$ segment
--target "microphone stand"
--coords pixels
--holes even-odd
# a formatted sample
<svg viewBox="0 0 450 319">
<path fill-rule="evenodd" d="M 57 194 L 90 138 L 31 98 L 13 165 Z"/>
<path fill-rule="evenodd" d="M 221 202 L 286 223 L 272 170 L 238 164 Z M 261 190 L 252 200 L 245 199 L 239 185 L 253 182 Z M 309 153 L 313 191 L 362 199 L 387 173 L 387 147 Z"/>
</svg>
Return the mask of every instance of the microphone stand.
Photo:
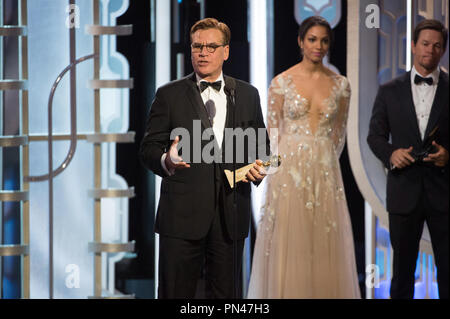
<svg viewBox="0 0 450 319">
<path fill-rule="evenodd" d="M 238 276 L 238 264 L 237 266 L 238 257 L 236 237 L 237 233 L 237 204 L 236 181 L 236 142 L 234 134 L 233 135 L 233 164 L 232 162 L 233 170 L 233 186 L 232 190 L 233 194 L 233 209 L 232 216 L 233 232 L 234 238 L 232 238 L 233 244 L 233 291 L 234 299 L 238 299 L 238 286 L 237 282 Z M 233 133 L 236 127 L 235 116 L 235 84 L 233 83 L 226 88 L 226 92 L 229 97 L 232 111 L 232 123 Z"/>
<path fill-rule="evenodd" d="M 236 138 L 234 132 L 236 128 L 235 115 L 235 104 L 234 89 L 232 89 L 230 93 L 230 97 L 232 109 L 233 115 L 232 113 L 233 129 L 233 229 L 233 236 L 234 234 L 233 243 L 233 271 L 234 293 L 234 299 L 238 299 L 238 265 L 237 260 L 238 262 L 237 241 L 236 237 L 237 235 L 237 204 L 236 181 Z"/>
</svg>

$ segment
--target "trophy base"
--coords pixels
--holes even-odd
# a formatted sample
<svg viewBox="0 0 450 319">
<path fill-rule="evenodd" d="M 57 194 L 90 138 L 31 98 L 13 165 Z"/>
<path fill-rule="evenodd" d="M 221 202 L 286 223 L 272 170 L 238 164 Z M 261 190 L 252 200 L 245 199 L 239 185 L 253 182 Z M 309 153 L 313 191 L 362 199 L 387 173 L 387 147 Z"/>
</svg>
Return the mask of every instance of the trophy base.
<svg viewBox="0 0 450 319">
<path fill-rule="evenodd" d="M 243 180 L 248 172 L 254 165 L 255 164 L 249 164 L 236 170 L 236 183 L 237 183 Z M 224 170 L 226 176 L 228 181 L 231 188 L 234 188 L 233 179 L 233 172 L 229 170 Z"/>
</svg>

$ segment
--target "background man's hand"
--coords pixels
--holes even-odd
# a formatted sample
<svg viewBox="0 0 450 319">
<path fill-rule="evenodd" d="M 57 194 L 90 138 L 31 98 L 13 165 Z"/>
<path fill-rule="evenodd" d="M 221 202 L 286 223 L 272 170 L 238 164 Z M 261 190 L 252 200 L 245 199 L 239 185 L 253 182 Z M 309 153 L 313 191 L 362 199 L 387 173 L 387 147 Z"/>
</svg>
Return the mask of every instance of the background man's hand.
<svg viewBox="0 0 450 319">
<path fill-rule="evenodd" d="M 432 144 L 438 151 L 435 153 L 430 154 L 425 158 L 422 160 L 425 162 L 434 162 L 434 165 L 439 167 L 443 167 L 448 163 L 449 157 L 449 152 L 442 146 L 433 141 Z"/>
<path fill-rule="evenodd" d="M 401 148 L 394 151 L 391 156 L 390 160 L 391 164 L 400 169 L 404 168 L 410 165 L 415 161 L 413 157 L 409 154 L 413 149 L 412 145 L 407 149 Z"/>
</svg>

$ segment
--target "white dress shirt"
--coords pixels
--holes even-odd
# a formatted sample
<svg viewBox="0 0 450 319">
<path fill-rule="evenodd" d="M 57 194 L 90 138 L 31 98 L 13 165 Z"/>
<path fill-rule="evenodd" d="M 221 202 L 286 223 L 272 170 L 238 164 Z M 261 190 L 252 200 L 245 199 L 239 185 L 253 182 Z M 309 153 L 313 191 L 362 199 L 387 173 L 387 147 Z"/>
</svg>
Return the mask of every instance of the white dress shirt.
<svg viewBox="0 0 450 319">
<path fill-rule="evenodd" d="M 413 65 L 411 72 L 411 85 L 413 101 L 418 124 L 422 140 L 423 142 L 428 121 L 435 95 L 438 84 L 440 68 L 439 67 L 426 77 L 420 74 Z M 433 80 L 433 84 L 429 85 L 422 81 L 420 84 L 415 84 L 414 80 L 416 75 L 426 78 L 431 77 Z M 397 168 L 391 162 L 391 170 Z"/>
<path fill-rule="evenodd" d="M 433 84 L 429 85 L 424 82 L 417 84 L 414 83 L 414 79 L 416 74 L 424 78 L 427 78 L 422 75 L 413 67 L 411 71 L 411 84 L 413 100 L 415 108 L 418 124 L 422 139 L 423 140 L 429 117 L 437 88 L 438 84 L 439 76 L 439 67 L 426 77 L 431 77 L 433 80 Z"/>
<path fill-rule="evenodd" d="M 224 91 L 225 84 L 223 76 L 223 71 L 220 75 L 216 80 L 211 82 L 221 81 L 221 87 L 220 91 L 216 91 L 215 89 L 210 86 L 206 88 L 203 92 L 199 92 L 203 101 L 205 109 L 206 111 L 206 105 L 213 102 L 215 109 L 215 115 L 211 120 L 212 128 L 217 142 L 220 148 L 221 147 L 224 134 L 225 123 L 226 119 L 227 111 L 227 97 Z M 175 170 L 173 169 L 169 171 L 166 167 L 165 162 L 166 157 L 168 153 L 164 153 L 161 158 L 161 165 L 166 173 L 170 176 L 174 174 Z M 196 74 L 197 84 L 200 91 L 200 82 L 205 81 Z"/>
<path fill-rule="evenodd" d="M 225 84 L 224 82 L 223 73 L 221 73 L 219 78 L 212 82 L 221 81 L 221 87 L 220 91 L 217 91 L 213 88 L 209 86 L 202 93 L 201 91 L 201 96 L 205 106 L 209 103 L 214 103 L 216 112 L 211 124 L 214 132 L 215 137 L 220 148 L 221 147 L 223 138 L 226 118 L 227 112 L 227 97 L 224 91 Z M 196 73 L 197 80 L 197 84 L 200 88 L 200 82 L 204 81 Z"/>
</svg>

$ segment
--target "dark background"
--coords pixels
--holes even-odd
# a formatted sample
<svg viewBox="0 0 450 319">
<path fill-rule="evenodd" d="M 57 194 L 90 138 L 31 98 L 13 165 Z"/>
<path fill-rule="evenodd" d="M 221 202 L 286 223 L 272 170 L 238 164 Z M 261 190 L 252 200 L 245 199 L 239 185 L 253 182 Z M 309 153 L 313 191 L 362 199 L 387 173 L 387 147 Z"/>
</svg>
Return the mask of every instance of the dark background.
<svg viewBox="0 0 450 319">
<path fill-rule="evenodd" d="M 139 144 L 144 134 L 146 120 L 155 90 L 155 44 L 150 37 L 151 20 L 150 13 L 150 1 L 130 1 L 130 6 L 127 12 L 118 19 L 118 24 L 133 24 L 133 36 L 117 37 L 117 48 L 130 62 L 130 77 L 134 79 L 134 89 L 130 91 L 130 130 L 136 132 L 136 144 L 117 144 L 117 170 L 136 191 L 136 198 L 129 200 L 129 239 L 136 241 L 137 258 L 125 259 L 118 264 L 116 270 L 116 288 L 125 293 L 134 293 L 137 298 L 152 298 L 154 294 L 154 244 L 153 221 L 155 212 L 154 191 L 154 175 L 143 167 L 138 158 Z M 249 45 L 247 35 L 247 0 L 230 0 L 224 1 L 206 0 L 205 16 L 215 18 L 227 24 L 231 30 L 230 59 L 224 64 L 224 73 L 249 82 Z M 294 0 L 284 0 L 273 2 L 273 41 L 274 45 L 273 76 L 277 75 L 300 61 L 297 40 L 298 25 L 293 14 Z M 357 265 L 362 297 L 365 296 L 364 280 L 365 276 L 364 227 L 364 200 L 359 191 L 351 171 L 346 147 L 340 159 L 343 179 L 353 228 Z M 176 79 L 176 53 L 184 53 L 185 67 L 185 74 L 191 73 L 189 29 L 200 17 L 200 7 L 196 0 L 184 0 L 179 5 L 179 39 L 174 38 L 175 30 L 172 24 L 171 80 Z M 343 0 L 342 17 L 340 23 L 334 30 L 335 41 L 330 54 L 330 62 L 340 70 L 341 74 L 346 75 L 346 49 L 347 43 L 346 22 L 347 6 Z M 252 225 L 251 238 L 253 244 L 254 238 L 254 225 Z M 263 100 L 262 108 L 266 107 Z"/>
</svg>

